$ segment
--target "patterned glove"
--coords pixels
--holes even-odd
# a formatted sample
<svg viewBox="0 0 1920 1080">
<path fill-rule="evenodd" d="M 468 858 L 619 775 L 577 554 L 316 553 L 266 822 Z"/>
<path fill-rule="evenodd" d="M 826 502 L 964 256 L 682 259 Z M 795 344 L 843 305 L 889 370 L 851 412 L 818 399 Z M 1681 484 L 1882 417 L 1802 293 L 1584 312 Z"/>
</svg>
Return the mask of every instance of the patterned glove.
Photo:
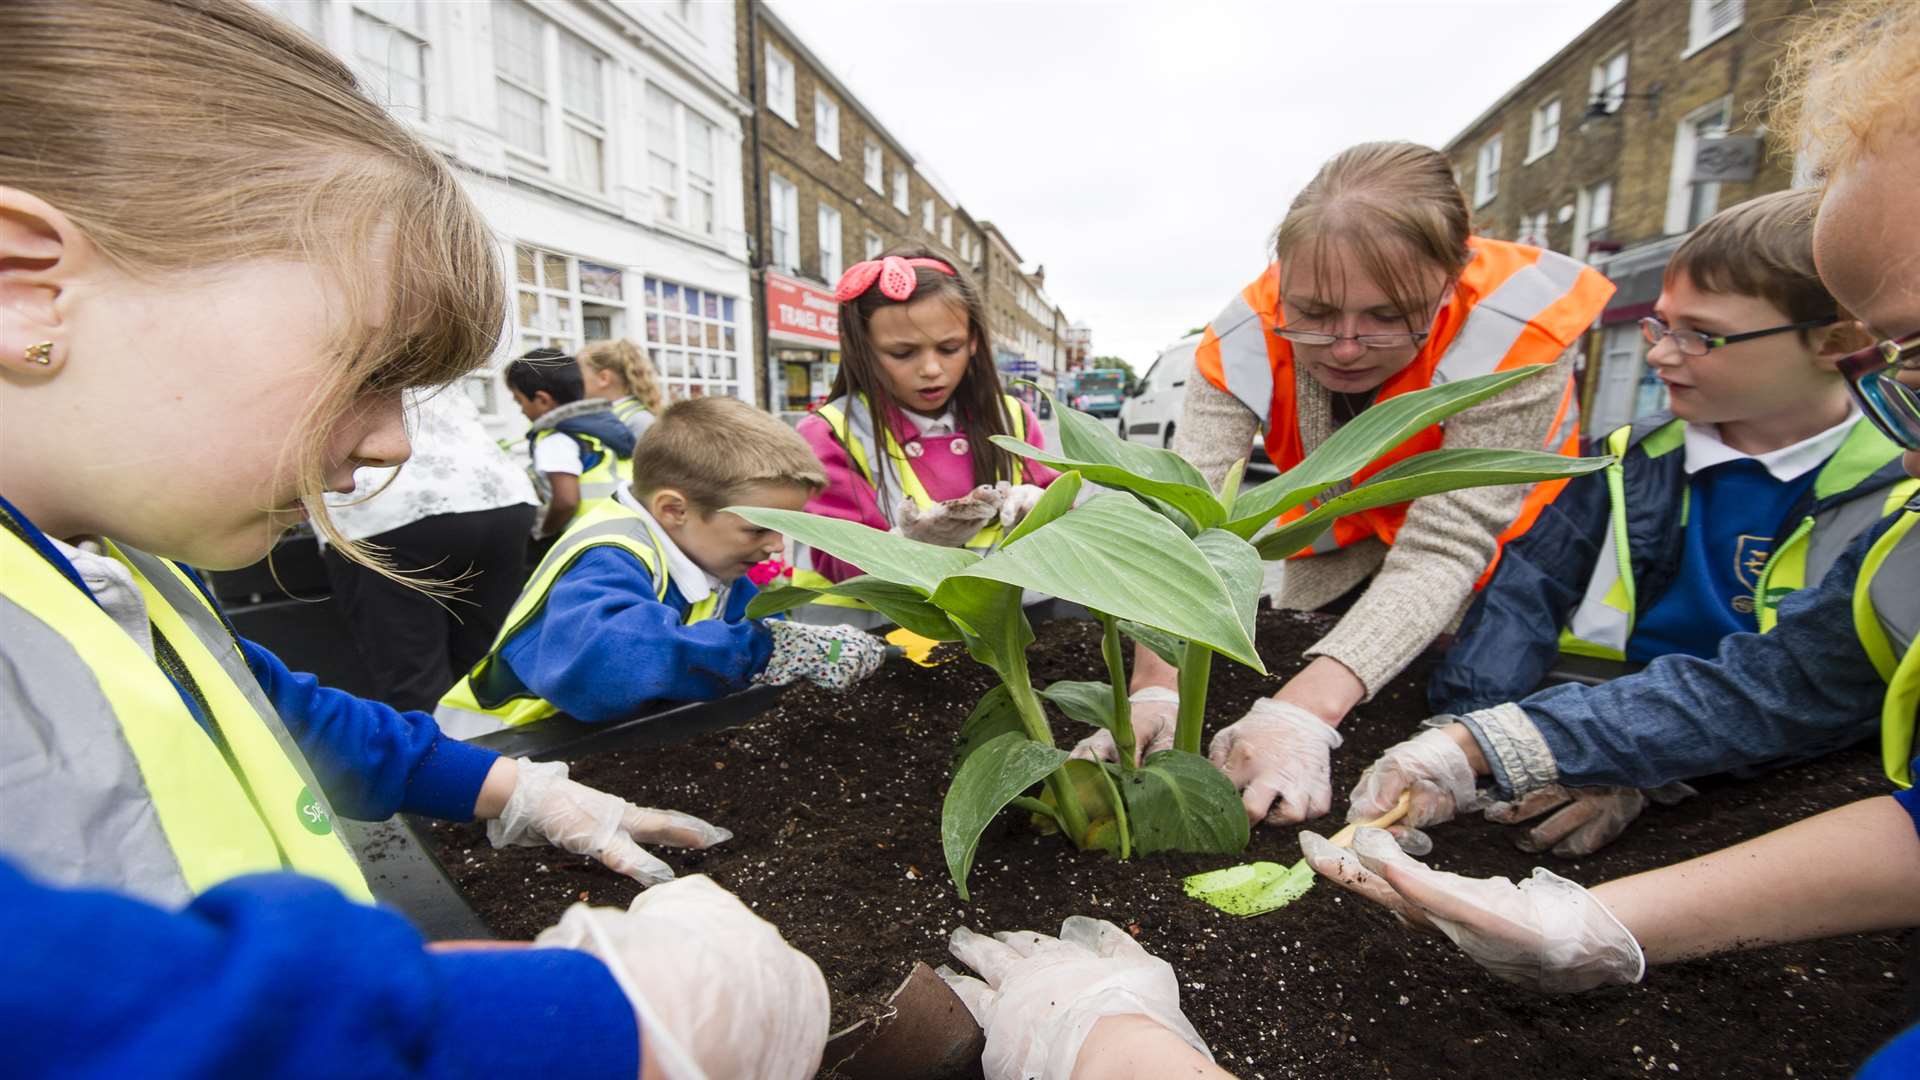
<svg viewBox="0 0 1920 1080">
<path fill-rule="evenodd" d="M 874 673 L 886 659 L 886 644 L 881 639 L 848 625 L 819 626 L 783 620 L 769 620 L 766 625 L 773 638 L 773 649 L 767 665 L 753 680 L 758 683 L 784 685 L 803 678 L 826 689 L 843 690 Z"/>
</svg>

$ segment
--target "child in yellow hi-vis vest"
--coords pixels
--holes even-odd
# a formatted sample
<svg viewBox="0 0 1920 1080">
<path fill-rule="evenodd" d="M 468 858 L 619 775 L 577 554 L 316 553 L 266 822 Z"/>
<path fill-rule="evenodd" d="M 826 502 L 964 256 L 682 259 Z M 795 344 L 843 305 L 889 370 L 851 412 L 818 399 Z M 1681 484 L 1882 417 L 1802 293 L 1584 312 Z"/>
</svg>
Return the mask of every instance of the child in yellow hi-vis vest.
<svg viewBox="0 0 1920 1080">
<path fill-rule="evenodd" d="M 758 590 L 744 576 L 752 566 L 783 550 L 784 537 L 723 509 L 734 505 L 799 510 L 826 480 L 806 443 L 779 419 L 732 398 L 704 397 L 678 402 L 664 411 L 635 448 L 635 483 L 578 515 L 534 571 L 490 652 L 444 696 L 435 715 L 444 728 L 466 738 L 564 713 L 589 724 L 629 719 L 664 703 L 713 699 L 756 683 L 781 684 L 801 678 L 841 689 L 875 671 L 886 655 L 882 641 L 852 628 L 745 619 L 745 607 Z"/>
</svg>

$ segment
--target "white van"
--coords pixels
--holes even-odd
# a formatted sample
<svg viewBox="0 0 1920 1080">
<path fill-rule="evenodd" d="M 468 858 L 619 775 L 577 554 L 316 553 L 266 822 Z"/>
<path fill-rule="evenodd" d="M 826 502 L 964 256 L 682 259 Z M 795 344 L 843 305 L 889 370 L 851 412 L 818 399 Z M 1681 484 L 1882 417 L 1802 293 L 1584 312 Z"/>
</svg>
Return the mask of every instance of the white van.
<svg viewBox="0 0 1920 1080">
<path fill-rule="evenodd" d="M 1175 429 L 1182 412 L 1188 380 L 1194 377 L 1195 352 L 1202 339 L 1202 333 L 1194 333 L 1163 349 L 1122 407 L 1119 419 L 1119 433 L 1127 440 L 1170 449 Z M 1273 473 L 1260 434 L 1255 434 L 1248 471 L 1259 473 Z"/>
</svg>

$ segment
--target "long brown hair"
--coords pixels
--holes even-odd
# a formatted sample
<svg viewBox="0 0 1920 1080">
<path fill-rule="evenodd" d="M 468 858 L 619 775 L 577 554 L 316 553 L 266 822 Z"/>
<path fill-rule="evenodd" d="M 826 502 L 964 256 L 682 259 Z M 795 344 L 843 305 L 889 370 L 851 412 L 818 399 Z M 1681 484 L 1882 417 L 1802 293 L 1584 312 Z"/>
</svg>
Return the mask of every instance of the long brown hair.
<svg viewBox="0 0 1920 1080">
<path fill-rule="evenodd" d="M 1296 196 L 1272 238 L 1273 254 L 1284 274 L 1304 261 L 1325 281 L 1334 245 L 1350 250 L 1364 273 L 1385 292 L 1413 331 L 1424 328 L 1433 315 L 1421 270 L 1435 267 L 1445 272 L 1450 283 L 1457 278 L 1469 260 L 1470 213 L 1446 157 L 1431 148 L 1407 142 L 1376 142 L 1354 145 L 1331 158 Z"/>
<path fill-rule="evenodd" d="M 990 442 L 992 435 L 1012 435 L 1013 428 L 993 358 L 993 350 L 979 288 L 957 266 L 953 275 L 929 268 L 915 268 L 916 287 L 907 302 L 889 300 L 876 285 L 853 300 L 839 304 L 840 366 L 829 397 L 847 399 L 847 407 L 853 407 L 853 394 L 866 396 L 878 445 L 884 447 L 889 415 L 897 409 L 882 373 L 880 360 L 868 331 L 868 320 L 879 308 L 933 298 L 944 300 L 965 313 L 973 346 L 965 374 L 950 399 L 958 430 L 966 435 L 976 485 L 1014 478 L 1014 456 Z M 902 247 L 889 250 L 885 255 L 945 260 L 924 247 Z M 884 483 L 885 470 L 892 467 L 884 451 L 877 455 L 881 460 L 869 463 L 874 470 L 876 489 Z"/>
<path fill-rule="evenodd" d="M 327 440 L 338 422 L 364 394 L 446 384 L 485 362 L 505 322 L 505 290 L 492 234 L 444 162 L 362 92 L 349 68 L 310 39 L 243 0 L 3 0 L 0 14 L 0 183 L 33 193 L 66 214 L 112 264 L 146 277 L 193 273 L 248 259 L 284 258 L 308 262 L 332 276 L 348 303 L 347 328 L 332 347 L 335 363 L 311 399 L 308 416 L 281 451 L 302 476 L 312 525 L 343 555 L 391 576 L 375 557 L 337 531 L 324 503 Z"/>
</svg>

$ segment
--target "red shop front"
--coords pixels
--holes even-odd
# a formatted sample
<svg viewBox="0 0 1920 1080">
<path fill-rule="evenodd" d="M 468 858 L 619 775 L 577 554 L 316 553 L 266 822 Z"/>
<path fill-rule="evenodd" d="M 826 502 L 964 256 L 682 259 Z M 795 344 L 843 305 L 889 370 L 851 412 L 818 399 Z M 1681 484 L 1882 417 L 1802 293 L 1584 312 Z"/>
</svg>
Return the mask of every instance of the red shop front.
<svg viewBox="0 0 1920 1080">
<path fill-rule="evenodd" d="M 773 410 L 792 423 L 824 401 L 838 371 L 838 307 L 830 291 L 771 271 L 766 274 L 766 299 L 768 322 L 768 378 Z"/>
</svg>

